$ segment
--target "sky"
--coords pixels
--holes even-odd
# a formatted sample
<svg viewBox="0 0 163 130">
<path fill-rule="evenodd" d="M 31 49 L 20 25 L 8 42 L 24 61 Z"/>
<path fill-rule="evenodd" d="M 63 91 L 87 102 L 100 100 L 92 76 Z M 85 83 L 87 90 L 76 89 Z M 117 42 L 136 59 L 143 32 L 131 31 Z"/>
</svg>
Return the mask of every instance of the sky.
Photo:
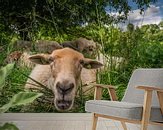
<svg viewBox="0 0 163 130">
<path fill-rule="evenodd" d="M 140 25 L 151 24 L 159 24 L 162 19 L 163 21 L 163 0 L 158 0 L 158 2 L 154 4 L 152 4 L 151 3 L 150 8 L 147 8 L 142 16 L 140 13 L 140 10 L 138 9 L 136 9 L 136 5 L 132 2 L 129 2 L 129 3 L 133 8 L 133 12 L 132 10 L 129 14 L 128 22 L 133 23 L 135 25 L 142 26 Z"/>
<path fill-rule="evenodd" d="M 148 24 L 159 24 L 161 20 L 162 22 L 163 18 L 163 0 L 158 0 L 157 3 L 153 4 L 150 4 L 150 8 L 147 8 L 141 16 L 140 11 L 141 10 L 137 9 L 137 5 L 136 4 L 131 1 L 133 0 L 128 0 L 129 4 L 130 6 L 131 4 L 132 10 L 129 14 L 128 21 L 127 19 L 126 23 L 119 24 L 122 26 L 126 27 L 128 23 L 131 23 L 137 26 L 140 26 Z M 114 14 L 118 15 L 118 13 L 112 12 L 111 14 L 116 15 Z"/>
</svg>

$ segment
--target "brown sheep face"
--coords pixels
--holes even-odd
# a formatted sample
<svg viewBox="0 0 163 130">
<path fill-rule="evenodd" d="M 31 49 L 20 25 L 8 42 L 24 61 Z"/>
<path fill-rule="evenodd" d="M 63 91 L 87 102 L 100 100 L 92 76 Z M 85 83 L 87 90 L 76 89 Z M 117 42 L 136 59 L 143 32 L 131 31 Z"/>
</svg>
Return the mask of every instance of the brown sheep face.
<svg viewBox="0 0 163 130">
<path fill-rule="evenodd" d="M 96 61 L 89 59 L 84 58 L 84 56 L 80 53 L 69 48 L 65 48 L 63 49 L 59 49 L 52 52 L 53 53 L 49 55 L 45 54 L 40 54 L 34 55 L 29 58 L 32 62 L 43 65 L 50 65 L 50 69 L 51 67 L 49 82 L 51 88 L 54 93 L 55 96 L 54 101 L 55 106 L 58 110 L 63 111 L 70 110 L 72 107 L 74 102 L 75 94 L 76 96 L 76 91 L 80 77 L 81 71 L 83 67 L 89 69 L 94 69 L 98 68 L 102 66 L 102 64 Z"/>
</svg>

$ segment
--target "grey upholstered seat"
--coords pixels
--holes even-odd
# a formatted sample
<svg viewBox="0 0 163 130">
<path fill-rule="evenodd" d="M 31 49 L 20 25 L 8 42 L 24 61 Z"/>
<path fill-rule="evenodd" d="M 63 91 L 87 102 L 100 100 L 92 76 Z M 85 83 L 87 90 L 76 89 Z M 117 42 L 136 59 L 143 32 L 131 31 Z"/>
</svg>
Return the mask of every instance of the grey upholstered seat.
<svg viewBox="0 0 163 130">
<path fill-rule="evenodd" d="M 128 84 L 128 86 L 125 94 L 124 97 L 121 102 L 116 101 L 96 100 L 91 100 L 86 102 L 85 110 L 89 112 L 91 112 L 106 115 L 110 116 L 123 118 L 128 119 L 137 120 L 141 120 L 142 118 L 143 106 L 144 96 L 144 92 L 145 91 L 136 89 L 137 86 L 147 86 L 163 88 L 163 69 L 138 69 L 133 72 L 133 73 Z M 156 93 L 154 93 L 153 96 L 152 103 L 152 107 L 150 120 L 152 121 L 159 122 L 163 122 L 163 116 L 161 113 L 161 111 Z"/>
<path fill-rule="evenodd" d="M 134 103 L 124 102 L 113 101 L 99 100 L 91 100 L 86 102 L 86 111 L 87 111 L 100 114 L 112 116 L 117 117 L 128 119 L 135 120 L 140 120 L 142 119 L 142 115 L 143 105 Z M 158 107 L 153 107 L 152 109 L 151 116 L 150 120 L 152 121 L 159 122 L 163 122 L 163 116 L 161 114 L 160 108 Z"/>
</svg>

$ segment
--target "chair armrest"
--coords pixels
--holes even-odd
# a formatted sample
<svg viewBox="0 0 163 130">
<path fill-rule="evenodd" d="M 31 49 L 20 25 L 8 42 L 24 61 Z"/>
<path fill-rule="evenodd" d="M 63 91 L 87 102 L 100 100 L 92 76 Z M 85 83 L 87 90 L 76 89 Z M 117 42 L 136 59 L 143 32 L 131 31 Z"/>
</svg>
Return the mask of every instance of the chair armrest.
<svg viewBox="0 0 163 130">
<path fill-rule="evenodd" d="M 102 96 L 102 88 L 107 88 L 111 99 L 113 101 L 117 101 L 118 98 L 117 97 L 115 90 L 116 88 L 115 87 L 111 85 L 97 84 L 89 84 L 95 86 L 95 90 L 94 99 L 96 100 L 100 100 Z"/>
<path fill-rule="evenodd" d="M 163 89 L 158 87 L 154 87 L 146 86 L 139 86 L 135 87 L 138 89 L 142 89 L 148 91 L 156 91 L 163 92 Z"/>
<path fill-rule="evenodd" d="M 151 96 L 147 97 L 148 96 L 145 96 L 145 97 L 144 104 L 145 102 L 149 102 L 149 101 L 145 101 L 145 100 L 149 100 L 150 97 L 150 101 L 152 97 L 152 95 L 152 91 L 156 91 L 157 93 L 158 98 L 161 110 L 161 111 L 163 115 L 163 101 L 162 103 L 163 99 L 163 89 L 158 87 L 144 86 L 138 86 L 135 88 L 140 89 L 146 90 L 145 91 L 146 95 L 148 94 L 150 94 L 151 92 Z"/>
</svg>

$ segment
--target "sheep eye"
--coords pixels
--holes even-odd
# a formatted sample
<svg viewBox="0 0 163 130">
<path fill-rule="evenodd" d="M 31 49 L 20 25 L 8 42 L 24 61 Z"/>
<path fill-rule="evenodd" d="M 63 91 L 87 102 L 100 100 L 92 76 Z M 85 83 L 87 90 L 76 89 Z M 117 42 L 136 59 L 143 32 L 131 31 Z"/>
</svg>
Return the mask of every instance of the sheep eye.
<svg viewBox="0 0 163 130">
<path fill-rule="evenodd" d="M 49 60 L 50 63 L 54 61 L 54 58 L 50 56 L 48 60 Z"/>
<path fill-rule="evenodd" d="M 84 60 L 81 60 L 79 61 L 82 66 L 84 64 Z"/>
</svg>

